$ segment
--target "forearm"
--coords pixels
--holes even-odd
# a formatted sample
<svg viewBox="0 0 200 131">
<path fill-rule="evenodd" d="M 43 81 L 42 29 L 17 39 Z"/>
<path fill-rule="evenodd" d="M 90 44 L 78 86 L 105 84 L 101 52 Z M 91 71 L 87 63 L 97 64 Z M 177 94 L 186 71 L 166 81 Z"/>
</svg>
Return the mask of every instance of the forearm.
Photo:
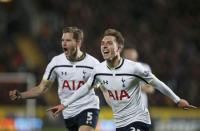
<svg viewBox="0 0 200 131">
<path fill-rule="evenodd" d="M 20 93 L 22 99 L 28 99 L 35 98 L 39 96 L 44 93 L 44 89 L 43 91 L 39 86 L 35 86 L 37 87 L 34 87 L 27 91 L 23 92 Z"/>
<path fill-rule="evenodd" d="M 35 98 L 45 93 L 47 90 L 48 89 L 52 86 L 53 82 L 53 81 L 46 80 L 42 80 L 40 84 L 39 85 L 34 87 L 27 91 L 23 92 L 20 93 L 22 99 L 26 99 Z"/>
<path fill-rule="evenodd" d="M 169 97 L 176 103 L 180 101 L 180 99 L 169 87 L 157 78 L 154 76 L 153 79 L 150 84 L 152 85 L 161 92 L 165 95 Z"/>
<path fill-rule="evenodd" d="M 78 89 L 69 99 L 65 100 L 62 104 L 66 107 L 70 104 L 82 97 L 86 95 L 90 90 L 90 86 L 89 85 L 88 86 L 86 82 L 85 84 Z"/>
</svg>

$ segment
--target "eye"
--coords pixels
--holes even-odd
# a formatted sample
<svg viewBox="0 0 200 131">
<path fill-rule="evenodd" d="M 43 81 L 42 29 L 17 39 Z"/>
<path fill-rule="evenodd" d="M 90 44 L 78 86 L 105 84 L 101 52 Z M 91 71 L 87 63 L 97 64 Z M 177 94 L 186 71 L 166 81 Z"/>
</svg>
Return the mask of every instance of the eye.
<svg viewBox="0 0 200 131">
<path fill-rule="evenodd" d="M 107 41 L 108 45 L 112 45 L 113 44 L 112 41 L 108 41 L 108 43 Z"/>
<path fill-rule="evenodd" d="M 105 42 L 103 41 L 99 44 L 101 44 L 101 46 L 105 44 Z"/>
</svg>

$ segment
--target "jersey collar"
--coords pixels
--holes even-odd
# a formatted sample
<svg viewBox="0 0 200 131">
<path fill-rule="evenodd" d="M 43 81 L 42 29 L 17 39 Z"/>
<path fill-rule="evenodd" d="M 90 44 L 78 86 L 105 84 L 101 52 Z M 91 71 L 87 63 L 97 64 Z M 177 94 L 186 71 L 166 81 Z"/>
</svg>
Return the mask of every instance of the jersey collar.
<svg viewBox="0 0 200 131">
<path fill-rule="evenodd" d="M 77 62 L 82 60 L 86 57 L 86 53 L 84 51 L 83 54 L 78 58 L 74 60 L 69 60 L 68 58 L 69 61 L 73 62 Z"/>
<path fill-rule="evenodd" d="M 84 59 L 86 57 L 86 53 L 84 51 L 83 54 L 75 61 L 80 61 Z"/>
<path fill-rule="evenodd" d="M 107 69 L 108 68 L 111 70 L 119 69 L 123 64 L 124 63 L 124 59 L 122 58 L 121 57 L 119 65 L 117 67 L 113 68 L 112 68 L 107 65 Z"/>
</svg>

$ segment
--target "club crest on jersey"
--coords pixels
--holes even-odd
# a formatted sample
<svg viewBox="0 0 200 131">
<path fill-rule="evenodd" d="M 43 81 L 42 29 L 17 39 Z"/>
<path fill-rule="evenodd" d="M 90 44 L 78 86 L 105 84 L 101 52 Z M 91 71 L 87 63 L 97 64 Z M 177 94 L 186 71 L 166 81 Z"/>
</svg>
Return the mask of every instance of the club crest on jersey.
<svg viewBox="0 0 200 131">
<path fill-rule="evenodd" d="M 125 84 L 125 80 L 122 78 L 121 80 L 123 84 L 122 83 L 122 87 L 126 87 Z"/>
<path fill-rule="evenodd" d="M 83 70 L 82 74 L 83 72 L 83 79 L 87 78 L 86 77 L 86 72 Z"/>
</svg>

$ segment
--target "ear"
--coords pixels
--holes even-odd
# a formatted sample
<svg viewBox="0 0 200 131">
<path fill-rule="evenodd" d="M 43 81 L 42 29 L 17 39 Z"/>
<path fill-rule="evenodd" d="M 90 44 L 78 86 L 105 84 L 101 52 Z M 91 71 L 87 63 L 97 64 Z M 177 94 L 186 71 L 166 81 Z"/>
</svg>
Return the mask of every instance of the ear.
<svg viewBox="0 0 200 131">
<path fill-rule="evenodd" d="M 123 49 L 123 45 L 119 44 L 121 45 L 118 45 L 118 49 L 120 53 L 121 53 Z"/>
<path fill-rule="evenodd" d="M 80 48 L 82 44 L 82 42 L 83 41 L 79 40 L 78 39 L 77 44 Z"/>
</svg>

